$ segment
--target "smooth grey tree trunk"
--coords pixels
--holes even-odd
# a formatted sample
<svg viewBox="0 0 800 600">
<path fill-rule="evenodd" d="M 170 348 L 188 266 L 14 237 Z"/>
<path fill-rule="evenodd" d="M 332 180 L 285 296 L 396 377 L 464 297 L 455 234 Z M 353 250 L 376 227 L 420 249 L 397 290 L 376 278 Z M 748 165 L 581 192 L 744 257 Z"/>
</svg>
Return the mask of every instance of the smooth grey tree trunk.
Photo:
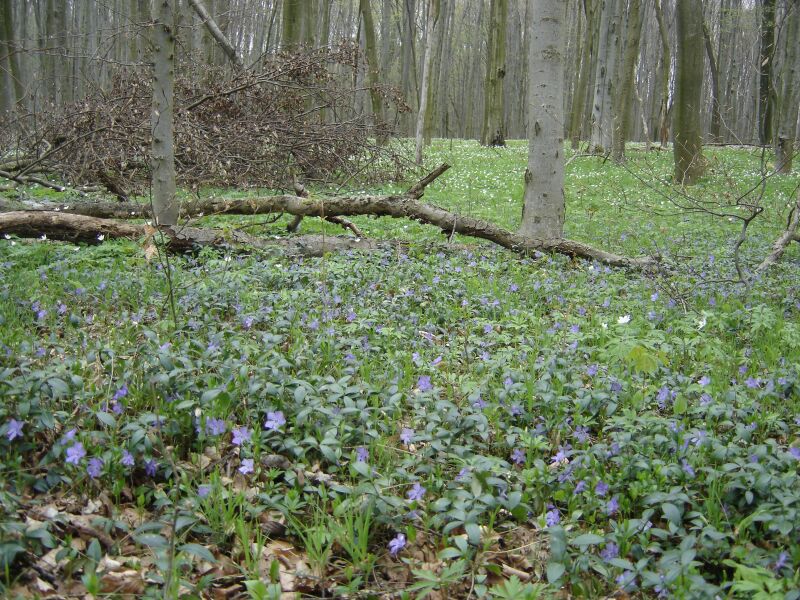
<svg viewBox="0 0 800 600">
<path fill-rule="evenodd" d="M 559 239 L 563 237 L 563 227 L 565 218 L 564 181 L 563 107 L 564 89 L 564 25 L 565 5 L 562 0 L 530 0 L 533 17 L 531 32 L 529 67 L 528 122 L 529 156 L 525 177 L 524 204 L 520 232 L 524 236 L 539 240 Z"/>
<path fill-rule="evenodd" d="M 624 57 L 622 65 L 618 91 L 617 105 L 614 111 L 614 124 L 612 157 L 615 163 L 622 164 L 625 160 L 625 144 L 629 136 L 629 132 L 633 110 L 633 103 L 635 80 L 635 67 L 639 52 L 642 25 L 641 16 L 641 0 L 630 0 L 626 31 L 626 39 Z"/>
<path fill-rule="evenodd" d="M 201 0 L 187 0 L 211 35 L 215 39 L 235 68 L 240 70 L 244 68 L 243 60 L 237 54 L 236 50 L 203 4 Z"/>
<path fill-rule="evenodd" d="M 489 18 L 488 56 L 484 87 L 484 114 L 481 138 L 481 144 L 487 146 L 505 146 L 505 109 L 504 80 L 506 73 L 506 61 L 505 57 L 507 24 L 508 18 L 508 0 L 491 0 Z"/>
<path fill-rule="evenodd" d="M 778 102 L 778 108 L 775 153 L 776 151 L 776 172 L 780 174 L 790 174 L 792 170 L 793 157 L 797 132 L 797 124 L 800 111 L 800 0 L 790 0 L 788 4 L 789 11 L 784 21 L 781 33 L 781 43 L 783 50 L 783 63 L 781 73 L 781 87 Z"/>
<path fill-rule="evenodd" d="M 426 22 L 426 38 L 423 62 L 423 73 L 420 93 L 419 108 L 416 125 L 416 144 L 415 161 L 417 165 L 421 165 L 423 158 L 423 142 L 424 128 L 427 109 L 428 95 L 433 49 L 435 38 L 436 23 L 438 19 L 437 0 L 430 0 Z"/>
<path fill-rule="evenodd" d="M 617 0 L 604 0 L 601 8 L 600 33 L 600 45 L 598 49 L 598 62 L 595 82 L 592 121 L 592 147 L 595 152 L 604 152 L 610 150 L 612 142 L 612 126 L 613 94 L 615 87 L 614 76 L 618 51 L 619 35 L 617 13 Z"/>
<path fill-rule="evenodd" d="M 702 5 L 695 0 L 676 0 L 676 15 L 678 42 L 677 46 L 675 115 L 674 124 L 675 129 L 673 150 L 675 167 L 675 179 L 679 184 L 686 185 L 695 184 L 707 166 L 702 153 L 701 126 L 702 87 L 704 62 L 702 26 L 703 22 Z"/>
<path fill-rule="evenodd" d="M 172 0 L 156 0 L 153 17 L 153 74 L 153 106 L 151 123 L 152 131 L 152 194 L 153 214 L 157 225 L 176 225 L 178 216 L 178 203 L 176 197 L 173 127 L 173 113 L 175 46 L 174 25 L 175 21 L 174 6 Z"/>
</svg>

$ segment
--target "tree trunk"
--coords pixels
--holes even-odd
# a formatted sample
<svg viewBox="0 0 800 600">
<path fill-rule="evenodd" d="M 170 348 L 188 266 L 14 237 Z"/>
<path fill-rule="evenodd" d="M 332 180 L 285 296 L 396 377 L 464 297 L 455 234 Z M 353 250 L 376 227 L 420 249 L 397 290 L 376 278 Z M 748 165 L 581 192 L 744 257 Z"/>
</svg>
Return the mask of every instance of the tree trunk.
<svg viewBox="0 0 800 600">
<path fill-rule="evenodd" d="M 639 52 L 642 23 L 640 11 L 641 0 L 630 0 L 629 11 L 627 16 L 626 39 L 624 57 L 614 115 L 614 132 L 612 158 L 618 164 L 625 162 L 625 144 L 629 136 L 630 125 L 633 103 L 633 88 L 635 84 L 635 67 Z"/>
<path fill-rule="evenodd" d="M 579 72 L 574 91 L 570 118 L 570 125 L 569 129 L 572 149 L 577 150 L 581 137 L 589 78 L 593 56 L 594 39 L 596 35 L 594 15 L 595 9 L 592 0 L 583 1 L 584 9 L 584 18 L 586 31 L 581 48 Z"/>
<path fill-rule="evenodd" d="M 489 20 L 488 54 L 484 90 L 484 114 L 481 138 L 481 144 L 488 146 L 505 146 L 505 131 L 504 120 L 505 110 L 504 79 L 506 72 L 505 55 L 507 23 L 508 19 L 508 0 L 491 0 Z"/>
<path fill-rule="evenodd" d="M 414 101 L 418 99 L 416 84 L 416 59 L 414 46 L 416 35 L 416 0 L 404 0 L 402 3 L 403 19 L 402 42 L 402 54 L 401 87 L 406 100 L 414 109 Z M 412 132 L 410 114 L 403 117 L 405 131 Z"/>
<path fill-rule="evenodd" d="M 670 112 L 669 97 L 669 90 L 671 57 L 668 32 L 665 21 L 661 0 L 655 0 L 655 9 L 661 43 L 660 75 L 661 87 L 661 101 L 659 111 L 659 122 L 658 129 L 660 145 L 663 149 L 669 141 L 669 116 Z"/>
<path fill-rule="evenodd" d="M 775 0 L 760 0 L 761 10 L 759 68 L 759 110 L 758 114 L 759 122 L 759 140 L 762 145 L 768 145 L 772 143 L 773 137 L 773 122 L 774 92 L 772 84 L 772 67 L 775 50 L 774 38 L 775 34 Z M 796 39 L 794 43 L 800 43 Z"/>
<path fill-rule="evenodd" d="M 187 0 L 196 13 L 210 34 L 217 42 L 236 69 L 240 70 L 244 68 L 243 61 L 238 55 L 234 47 L 221 30 L 216 22 L 203 4 L 201 0 Z"/>
<path fill-rule="evenodd" d="M 703 37 L 702 25 L 703 21 L 702 4 L 694 0 L 676 0 L 677 32 L 678 39 L 677 52 L 674 149 L 675 180 L 682 185 L 693 185 L 704 172 L 706 164 L 702 152 L 700 107 L 702 103 L 702 87 L 704 62 L 702 53 Z"/>
<path fill-rule="evenodd" d="M 436 25 L 438 18 L 438 0 L 430 0 L 426 22 L 426 32 L 427 36 L 425 46 L 423 62 L 423 73 L 420 93 L 419 108 L 417 117 L 416 132 L 416 144 L 415 161 L 417 165 L 422 165 L 423 155 L 423 139 L 428 97 L 428 88 L 431 76 L 430 74 Z"/>
<path fill-rule="evenodd" d="M 703 24 L 703 31 L 706 54 L 709 62 L 709 67 L 711 78 L 711 97 L 712 109 L 711 124 L 709 132 L 711 142 L 716 143 L 721 143 L 721 119 L 719 85 L 719 72 L 718 63 L 714 53 L 711 37 L 705 21 Z"/>
<path fill-rule="evenodd" d="M 154 219 L 157 225 L 176 225 L 178 216 L 178 203 L 176 197 L 173 127 L 174 53 L 175 49 L 174 26 L 174 8 L 172 0 L 156 0 L 153 17 L 154 71 L 153 83 L 152 140 L 152 199 Z"/>
<path fill-rule="evenodd" d="M 383 110 L 383 104 L 380 92 L 378 88 L 379 82 L 379 70 L 378 51 L 373 18 L 369 0 L 359 0 L 359 8 L 363 22 L 367 60 L 367 80 L 369 87 L 374 128 L 379 142 L 385 141 L 385 133 L 380 130 L 384 121 Z"/>
<path fill-rule="evenodd" d="M 798 114 L 800 106 L 800 41 L 800 0 L 791 0 L 781 33 L 781 39 L 783 50 L 783 62 L 781 74 L 781 87 L 778 106 L 776 141 L 776 172 L 780 174 L 790 174 L 792 170 L 793 155 L 795 151 L 795 142 Z"/>
<path fill-rule="evenodd" d="M 601 9 L 600 32 L 601 37 L 598 52 L 598 62 L 595 81 L 592 121 L 592 143 L 593 151 L 603 153 L 611 148 L 612 140 L 612 127 L 613 95 L 615 88 L 614 77 L 619 38 L 617 14 L 617 2 L 622 0 L 603 0 Z"/>
<path fill-rule="evenodd" d="M 282 28 L 281 32 L 281 48 L 284 50 L 296 50 L 302 41 L 302 24 L 303 0 L 283 0 Z"/>
<path fill-rule="evenodd" d="M 525 176 L 524 205 L 520 230 L 520 235 L 537 240 L 554 240 L 562 238 L 565 217 L 563 135 L 564 60 L 563 43 L 565 4 L 560 0 L 531 0 L 533 20 L 529 65 L 528 124 L 529 152 Z"/>
</svg>

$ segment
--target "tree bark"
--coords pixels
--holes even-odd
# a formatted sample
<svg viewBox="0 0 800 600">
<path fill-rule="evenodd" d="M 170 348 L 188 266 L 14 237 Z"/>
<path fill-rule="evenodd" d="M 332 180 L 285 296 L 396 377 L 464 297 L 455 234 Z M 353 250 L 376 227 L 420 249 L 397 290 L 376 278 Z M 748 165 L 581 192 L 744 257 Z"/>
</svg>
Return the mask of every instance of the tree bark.
<svg viewBox="0 0 800 600">
<path fill-rule="evenodd" d="M 505 128 L 504 124 L 505 110 L 504 81 L 506 70 L 505 57 L 506 35 L 508 16 L 508 0 L 491 0 L 489 19 L 488 55 L 484 89 L 484 114 L 481 138 L 481 144 L 487 146 L 505 146 Z"/>
<path fill-rule="evenodd" d="M 176 196 L 173 125 L 174 67 L 175 60 L 174 15 L 174 8 L 172 0 L 156 0 L 153 17 L 154 22 L 153 31 L 154 55 L 153 65 L 153 106 L 151 122 L 152 132 L 152 193 L 153 215 L 157 225 L 176 225 L 178 216 L 178 202 Z"/>
<path fill-rule="evenodd" d="M 658 129 L 660 145 L 663 149 L 669 141 L 669 115 L 670 111 L 669 98 L 669 88 L 671 57 L 668 32 L 665 21 L 661 0 L 655 0 L 655 11 L 661 43 L 660 74 L 661 90 L 661 99 L 659 111 L 659 120 Z"/>
<path fill-rule="evenodd" d="M 216 22 L 200 0 L 187 0 L 201 20 L 211 35 L 217 42 L 225 54 L 236 69 L 240 70 L 244 68 L 243 60 L 238 55 L 234 47 L 221 30 Z"/>
<path fill-rule="evenodd" d="M 721 143 L 721 120 L 719 82 L 719 71 L 717 59 L 714 54 L 711 36 L 707 24 L 703 21 L 703 31 L 705 50 L 708 59 L 711 78 L 711 96 L 712 110 L 711 123 L 709 131 L 710 141 L 713 143 Z"/>
<path fill-rule="evenodd" d="M 584 10 L 585 32 L 581 49 L 579 70 L 572 102 L 569 130 L 572 150 L 578 150 L 583 124 L 586 99 L 593 55 L 594 40 L 596 35 L 595 21 L 594 17 L 595 11 L 593 0 L 584 0 Z"/>
<path fill-rule="evenodd" d="M 633 92 L 636 62 L 639 54 L 639 46 L 642 23 L 640 10 L 641 0 L 630 0 L 626 31 L 626 39 L 624 57 L 618 91 L 618 96 L 614 113 L 614 128 L 612 158 L 618 165 L 625 161 L 625 144 L 629 136 L 630 124 L 633 108 Z"/>
<path fill-rule="evenodd" d="M 761 12 L 759 61 L 759 92 L 758 96 L 759 140 L 762 145 L 771 145 L 773 138 L 773 123 L 774 91 L 772 83 L 772 68 L 775 51 L 774 39 L 775 35 L 775 0 L 760 0 Z"/>
<path fill-rule="evenodd" d="M 776 172 L 780 174 L 790 174 L 792 170 L 798 115 L 800 108 L 800 41 L 800 0 L 790 0 L 787 13 L 782 30 L 781 39 L 783 50 L 783 64 L 781 74 L 781 87 L 778 106 L 776 141 L 775 151 L 776 155 Z"/>
<path fill-rule="evenodd" d="M 593 151 L 603 153 L 611 149 L 612 141 L 612 127 L 613 95 L 615 88 L 614 77 L 619 37 L 617 15 L 617 2 L 622 0 L 602 0 L 601 15 L 599 32 L 601 37 L 598 49 L 598 61 L 595 81 L 592 120 L 592 143 Z"/>
<path fill-rule="evenodd" d="M 374 23 L 370 4 L 370 0 L 359 0 L 359 8 L 364 27 L 367 62 L 367 74 L 373 119 L 373 123 L 378 141 L 381 142 L 385 140 L 385 133 L 379 131 L 384 120 L 382 98 L 378 89 L 380 68 Z"/>
<path fill-rule="evenodd" d="M 423 72 L 416 128 L 416 144 L 415 161 L 417 165 L 422 165 L 423 155 L 423 138 L 428 98 L 428 87 L 430 83 L 432 57 L 436 26 L 438 19 L 438 0 L 430 0 L 426 24 L 426 30 L 427 36 L 423 64 Z"/>
<path fill-rule="evenodd" d="M 565 4 L 559 0 L 532 0 L 533 22 L 529 64 L 528 125 L 529 153 L 525 179 L 524 202 L 520 234 L 535 240 L 556 240 L 562 238 L 565 217 L 563 135 L 564 58 L 563 43 L 564 16 Z"/>
<path fill-rule="evenodd" d="M 676 7 L 678 43 L 677 53 L 674 148 L 675 180 L 682 185 L 690 185 L 695 183 L 704 172 L 706 165 L 702 152 L 700 108 L 702 100 L 702 86 L 704 61 L 702 52 L 703 38 L 702 25 L 703 21 L 702 4 L 694 0 L 677 0 Z"/>
</svg>

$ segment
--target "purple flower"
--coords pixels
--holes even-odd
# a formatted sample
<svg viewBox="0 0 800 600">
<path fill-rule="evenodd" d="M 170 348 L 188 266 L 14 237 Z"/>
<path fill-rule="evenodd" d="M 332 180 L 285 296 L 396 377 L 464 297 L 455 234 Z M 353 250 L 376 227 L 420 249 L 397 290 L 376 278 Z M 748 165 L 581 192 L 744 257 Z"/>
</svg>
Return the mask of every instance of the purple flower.
<svg viewBox="0 0 800 600">
<path fill-rule="evenodd" d="M 517 292 L 519 288 L 519 287 L 517 284 L 513 283 L 509 285 L 509 288 L 508 288 L 510 292 Z"/>
<path fill-rule="evenodd" d="M 686 459 L 682 459 L 682 470 L 690 477 L 694 477 L 695 475 L 695 471 Z"/>
<path fill-rule="evenodd" d="M 616 579 L 617 583 L 623 591 L 633 591 L 636 587 L 636 578 L 635 574 L 631 571 L 626 571 L 620 575 Z"/>
<path fill-rule="evenodd" d="M 364 463 L 368 461 L 369 455 L 369 451 L 364 446 L 360 446 L 356 448 L 357 462 Z"/>
<path fill-rule="evenodd" d="M 91 478 L 94 479 L 98 478 L 100 475 L 104 464 L 102 459 L 96 457 L 90 459 L 88 463 L 86 471 Z"/>
<path fill-rule="evenodd" d="M 712 402 L 712 397 L 707 393 L 703 393 L 700 398 L 700 402 L 701 406 L 706 406 Z"/>
<path fill-rule="evenodd" d="M 593 377 L 597 374 L 599 369 L 598 365 L 594 364 L 588 367 L 586 372 L 588 376 Z"/>
<path fill-rule="evenodd" d="M 790 455 L 799 461 L 800 461 L 800 447 L 790 447 L 788 451 Z"/>
<path fill-rule="evenodd" d="M 86 452 L 84 447 L 81 442 L 76 442 L 74 445 L 67 449 L 66 453 L 67 457 L 66 462 L 76 465 L 80 464 L 82 458 L 86 456 Z"/>
<path fill-rule="evenodd" d="M 234 428 L 232 431 L 233 436 L 232 443 L 237 446 L 240 446 L 250 441 L 252 436 L 252 432 L 247 426 L 243 426 L 238 428 Z"/>
<path fill-rule="evenodd" d="M 414 483 L 410 491 L 408 491 L 407 496 L 408 499 L 414 501 L 421 500 L 424 496 L 426 492 L 426 489 L 418 483 Z"/>
<path fill-rule="evenodd" d="M 659 296 L 658 292 L 656 292 L 651 295 L 651 301 L 653 302 L 657 301 Z"/>
<path fill-rule="evenodd" d="M 548 527 L 554 527 L 560 523 L 560 515 L 557 509 L 548 510 L 545 515 L 545 522 Z"/>
<path fill-rule="evenodd" d="M 586 442 L 589 436 L 588 433 L 588 428 L 585 426 L 580 426 L 575 429 L 573 433 L 573 437 L 575 438 L 578 443 L 582 443 Z"/>
<path fill-rule="evenodd" d="M 698 380 L 698 384 L 702 387 L 704 387 L 710 384 L 711 380 L 709 376 L 705 375 Z"/>
<path fill-rule="evenodd" d="M 607 503 L 605 509 L 606 515 L 610 516 L 614 515 L 619 509 L 619 502 L 617 496 L 613 496 Z"/>
<path fill-rule="evenodd" d="M 403 427 L 400 434 L 400 439 L 403 444 L 408 445 L 410 444 L 414 435 L 414 429 Z"/>
<path fill-rule="evenodd" d="M 788 553 L 784 551 L 780 553 L 776 561 L 773 566 L 773 570 L 777 572 L 781 570 L 787 565 L 789 557 Z"/>
<path fill-rule="evenodd" d="M 481 410 L 487 406 L 487 403 L 480 397 L 478 397 L 473 403 L 472 405 L 473 407 Z"/>
<path fill-rule="evenodd" d="M 611 381 L 610 388 L 613 393 L 617 393 L 621 391 L 622 389 L 622 384 L 618 381 L 615 379 Z"/>
<path fill-rule="evenodd" d="M 123 384 L 114 394 L 112 398 L 113 401 L 118 401 L 120 400 L 128 395 L 128 389 L 126 384 Z"/>
<path fill-rule="evenodd" d="M 240 473 L 245 474 L 252 473 L 254 470 L 254 459 L 244 459 L 241 461 L 241 465 L 238 470 Z"/>
<path fill-rule="evenodd" d="M 605 496 L 608 492 L 609 488 L 608 484 L 607 484 L 601 480 L 596 484 L 595 491 L 596 495 L 601 497 Z"/>
<path fill-rule="evenodd" d="M 151 477 L 155 477 L 157 470 L 158 464 L 155 459 L 150 459 L 145 462 L 145 472 L 147 476 Z"/>
<path fill-rule="evenodd" d="M 576 485 L 573 492 L 574 494 L 575 495 L 579 494 L 586 490 L 588 486 L 587 485 L 585 481 L 586 480 L 580 480 Z"/>
<path fill-rule="evenodd" d="M 122 453 L 121 464 L 124 466 L 132 466 L 135 464 L 135 460 L 132 454 L 127 450 L 123 450 Z"/>
<path fill-rule="evenodd" d="M 466 481 L 469 477 L 471 471 L 469 467 L 463 467 L 459 472 L 455 478 L 455 481 L 459 482 Z"/>
<path fill-rule="evenodd" d="M 210 485 L 203 484 L 198 487 L 198 496 L 201 498 L 205 498 L 209 495 L 212 490 L 212 486 Z"/>
<path fill-rule="evenodd" d="M 417 387 L 421 392 L 425 392 L 429 391 L 433 389 L 430 376 L 423 375 L 418 378 Z"/>
<path fill-rule="evenodd" d="M 504 387 L 506 387 L 507 388 L 512 386 L 514 382 L 513 383 L 513 379 L 509 376 L 507 376 L 504 381 Z"/>
<path fill-rule="evenodd" d="M 223 419 L 209 418 L 206 421 L 206 434 L 214 436 L 223 434 L 226 430 L 226 424 Z"/>
<path fill-rule="evenodd" d="M 25 423 L 12 418 L 7 425 L 7 430 L 6 434 L 9 441 L 13 441 L 16 437 L 23 437 L 22 429 Z"/>
<path fill-rule="evenodd" d="M 551 459 L 553 464 L 562 462 L 568 460 L 568 456 L 567 452 L 571 450 L 571 445 L 565 446 L 559 446 L 558 452 Z"/>
<path fill-rule="evenodd" d="M 759 388 L 761 384 L 760 380 L 751 376 L 747 379 L 745 383 L 748 388 L 752 389 Z"/>
<path fill-rule="evenodd" d="M 523 465 L 526 461 L 526 453 L 521 449 L 516 449 L 511 453 L 511 458 L 514 463 L 518 465 Z"/>
<path fill-rule="evenodd" d="M 524 411 L 519 405 L 515 404 L 510 407 L 510 412 L 511 416 L 521 416 Z"/>
<path fill-rule="evenodd" d="M 398 533 L 396 537 L 391 540 L 388 545 L 391 556 L 396 556 L 406 545 L 406 538 L 404 534 Z"/>
<path fill-rule="evenodd" d="M 273 412 L 268 412 L 266 421 L 264 427 L 269 430 L 278 430 L 282 426 L 286 424 L 286 420 L 283 411 L 275 411 Z"/>
<path fill-rule="evenodd" d="M 601 552 L 600 556 L 603 560 L 607 562 L 618 557 L 619 555 L 619 549 L 616 543 L 610 541 Z"/>
</svg>

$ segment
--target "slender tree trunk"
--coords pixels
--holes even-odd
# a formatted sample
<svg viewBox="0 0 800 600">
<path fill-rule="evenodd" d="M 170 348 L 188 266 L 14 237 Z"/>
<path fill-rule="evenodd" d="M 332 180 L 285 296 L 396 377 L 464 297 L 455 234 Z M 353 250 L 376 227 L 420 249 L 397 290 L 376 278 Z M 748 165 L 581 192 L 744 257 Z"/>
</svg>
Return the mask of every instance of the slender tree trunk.
<svg viewBox="0 0 800 600">
<path fill-rule="evenodd" d="M 373 119 L 373 125 L 379 142 L 386 138 L 384 134 L 378 131 L 384 121 L 382 99 L 378 87 L 379 83 L 379 66 L 376 36 L 373 18 L 369 0 L 359 0 L 359 9 L 363 23 L 367 61 L 367 74 Z"/>
<path fill-rule="evenodd" d="M 415 161 L 417 165 L 422 165 L 423 155 L 423 139 L 428 97 L 428 90 L 431 74 L 430 75 L 436 25 L 438 20 L 438 0 L 430 0 L 426 22 L 426 39 L 423 63 L 423 71 L 416 128 L 416 146 Z"/>
<path fill-rule="evenodd" d="M 775 0 L 760 0 L 761 12 L 759 65 L 759 140 L 762 145 L 768 145 L 772 143 L 773 137 L 773 124 L 774 92 L 772 84 L 772 67 L 775 50 L 774 38 L 775 34 Z"/>
<path fill-rule="evenodd" d="M 600 32 L 601 38 L 598 50 L 598 62 L 595 80 L 592 120 L 592 143 L 593 151 L 602 153 L 610 149 L 612 141 L 612 101 L 614 89 L 614 77 L 619 37 L 617 15 L 617 2 L 622 0 L 603 0 L 601 8 Z"/>
<path fill-rule="evenodd" d="M 173 105 L 175 49 L 174 27 L 175 19 L 173 2 L 169 0 L 156 0 L 153 18 L 154 23 L 153 36 L 154 53 L 153 62 L 154 66 L 152 126 L 152 200 L 154 217 L 157 225 L 176 225 L 178 216 L 178 203 L 176 197 L 173 130 Z"/>
<path fill-rule="evenodd" d="M 491 0 L 489 19 L 488 55 L 484 89 L 484 114 L 481 138 L 481 144 L 488 146 L 505 146 L 505 127 L 504 123 L 505 109 L 504 80 L 506 72 L 505 55 L 508 14 L 508 0 Z"/>
<path fill-rule="evenodd" d="M 718 63 L 714 53 L 712 42 L 709 30 L 705 22 L 703 24 L 703 31 L 706 55 L 708 59 L 711 78 L 711 95 L 712 111 L 710 131 L 710 138 L 713 143 L 721 143 L 721 121 L 719 85 L 719 72 Z"/>
<path fill-rule="evenodd" d="M 302 17 L 304 9 L 303 4 L 303 0 L 283 0 L 283 7 L 281 37 L 281 48 L 285 50 L 297 49 L 302 41 Z"/>
<path fill-rule="evenodd" d="M 641 0 L 630 0 L 629 9 L 627 20 L 625 49 L 617 98 L 617 106 L 614 112 L 614 132 L 612 158 L 618 164 L 625 162 L 625 144 L 629 136 L 630 124 L 633 111 L 633 90 L 635 83 L 635 67 L 639 52 L 639 46 L 642 25 L 640 7 L 641 9 Z"/>
<path fill-rule="evenodd" d="M 776 141 L 776 172 L 780 174 L 790 174 L 792 170 L 793 155 L 795 151 L 795 143 L 798 117 L 800 110 L 800 0 L 791 0 L 788 4 L 788 10 L 781 33 L 781 39 L 783 50 L 783 62 L 781 74 L 781 88 L 778 106 Z"/>
<path fill-rule="evenodd" d="M 666 26 L 661 0 L 655 0 L 655 11 L 661 43 L 660 75 L 661 89 L 661 101 L 659 111 L 659 123 L 658 127 L 660 144 L 663 149 L 669 141 L 669 118 L 670 114 L 669 95 L 671 56 L 669 41 L 669 33 Z"/>
<path fill-rule="evenodd" d="M 416 59 L 414 46 L 416 35 L 416 0 L 403 0 L 402 4 L 403 18 L 402 43 L 402 60 L 401 83 L 402 90 L 406 100 L 413 108 L 417 96 L 415 67 L 416 63 Z M 406 131 L 411 131 L 411 123 L 410 116 L 405 116 L 404 121 Z"/>
<path fill-rule="evenodd" d="M 564 174 L 563 119 L 564 73 L 564 24 L 565 6 L 562 0 L 531 0 L 533 22 L 529 64 L 528 129 L 529 146 L 528 165 L 525 174 L 524 204 L 520 232 L 524 236 L 539 240 L 562 239 L 565 216 L 565 206 L 563 186 Z"/>
<path fill-rule="evenodd" d="M 674 158 L 676 181 L 683 185 L 695 184 L 704 171 L 706 165 L 702 152 L 700 107 L 702 103 L 702 87 L 704 60 L 702 51 L 703 37 L 702 25 L 703 21 L 702 4 L 694 0 L 676 0 L 677 34 L 678 36 L 676 82 Z"/>
<path fill-rule="evenodd" d="M 238 55 L 234 47 L 221 30 L 214 19 L 203 4 L 201 0 L 188 0 L 189 4 L 194 10 L 212 37 L 215 39 L 235 68 L 240 70 L 244 68 L 243 61 Z"/>
<path fill-rule="evenodd" d="M 14 38 L 11 0 L 0 0 L 0 116 L 10 111 L 14 110 L 17 100 L 15 89 L 14 73 L 11 64 L 11 58 L 16 52 L 14 45 Z"/>
<path fill-rule="evenodd" d="M 571 109 L 569 130 L 572 150 L 577 150 L 580 141 L 588 87 L 589 75 L 591 70 L 592 54 L 595 36 L 593 0 L 583 0 L 584 10 L 585 32 L 580 54 L 580 63 L 578 67 L 578 76 L 576 82 Z"/>
</svg>

